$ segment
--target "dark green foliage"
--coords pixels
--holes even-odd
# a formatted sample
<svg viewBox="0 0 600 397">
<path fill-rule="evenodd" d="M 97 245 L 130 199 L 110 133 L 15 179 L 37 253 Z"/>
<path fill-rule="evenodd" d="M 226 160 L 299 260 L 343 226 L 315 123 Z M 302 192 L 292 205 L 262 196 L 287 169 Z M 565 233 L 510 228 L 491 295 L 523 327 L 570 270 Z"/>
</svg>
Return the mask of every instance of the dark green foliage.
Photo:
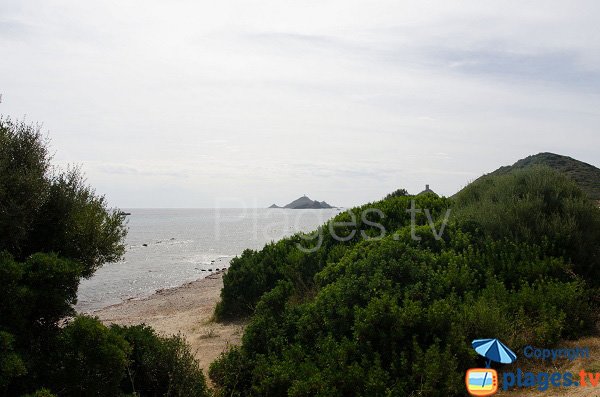
<svg viewBox="0 0 600 397">
<path fill-rule="evenodd" d="M 110 210 L 103 198 L 96 195 L 76 169 L 64 172 L 52 167 L 46 139 L 41 135 L 39 127 L 0 118 L 0 286 L 0 331 L 2 342 L 0 353 L 1 370 L 4 375 L 0 381 L 0 394 L 14 395 L 35 390 L 47 377 L 50 355 L 57 345 L 60 332 L 59 321 L 72 314 L 80 278 L 89 276 L 106 261 L 115 260 L 122 256 L 125 231 L 123 219 L 116 210 Z"/>
<path fill-rule="evenodd" d="M 45 141 L 41 135 L 38 126 L 21 123 L 16 123 L 9 120 L 0 119 L 0 250 L 7 250 L 14 254 L 23 251 L 22 242 L 27 239 L 31 224 L 35 221 L 37 213 L 44 203 L 48 186 L 47 178 L 50 172 L 50 158 Z"/>
<path fill-rule="evenodd" d="M 76 260 L 83 265 L 83 276 L 88 277 L 103 263 L 117 260 L 124 252 L 122 241 L 126 232 L 122 217 L 117 210 L 109 209 L 104 198 L 95 194 L 94 190 L 85 184 L 84 178 L 76 168 L 63 172 L 50 166 L 50 158 L 46 141 L 41 134 L 38 126 L 15 122 L 0 118 L 0 251 L 6 250 L 20 261 L 37 252 L 54 252 L 65 258 Z"/>
<path fill-rule="evenodd" d="M 88 187 L 77 169 L 62 172 L 51 167 L 47 146 L 37 127 L 0 119 L 0 396 L 20 396 L 28 394 L 35 397 L 70 396 L 120 396 L 135 392 L 140 396 L 208 396 L 203 375 L 186 344 L 180 337 L 161 338 L 148 328 L 141 327 L 109 329 L 94 318 L 80 316 L 69 322 L 77 296 L 77 288 L 82 277 L 88 277 L 105 262 L 117 260 L 123 254 L 124 220 L 117 210 L 108 209 L 105 200 Z"/>
<path fill-rule="evenodd" d="M 120 384 L 126 373 L 130 347 L 123 337 L 111 331 L 97 320 L 89 317 L 77 317 L 77 318 L 62 331 L 58 342 L 55 367 L 50 380 L 50 389 L 62 395 L 75 396 L 79 395 L 92 396 L 115 396 L 120 394 Z"/>
<path fill-rule="evenodd" d="M 24 361 L 14 348 L 15 339 L 13 335 L 4 331 L 0 331 L 0 390 L 7 388 L 13 379 L 25 375 L 27 371 Z"/>
<path fill-rule="evenodd" d="M 123 216 L 116 210 L 109 210 L 104 197 L 96 195 L 95 191 L 86 184 L 80 172 L 76 169 L 72 169 L 65 173 L 53 176 L 49 187 L 47 199 L 37 215 L 36 220 L 32 225 L 30 234 L 25 253 L 43 251 L 53 251 L 64 257 L 74 259 L 84 264 L 84 276 L 88 277 L 104 263 L 117 261 L 125 251 L 122 241 L 126 233 Z"/>
<path fill-rule="evenodd" d="M 401 196 L 364 205 L 339 214 L 312 235 L 296 235 L 268 245 L 260 251 L 247 250 L 232 260 L 229 270 L 224 276 L 224 287 L 221 293 L 221 301 L 217 306 L 215 314 L 221 321 L 251 314 L 261 295 L 275 286 L 278 280 L 283 279 L 291 281 L 296 287 L 298 298 L 312 293 L 314 285 L 314 276 L 329 262 L 333 262 L 340 258 L 356 244 L 364 239 L 361 231 L 370 238 L 379 238 L 383 231 L 371 223 L 378 223 L 386 230 L 388 234 L 410 224 L 411 216 L 406 211 L 413 199 L 418 208 L 429 208 L 433 219 L 441 219 L 450 204 L 449 199 L 440 199 L 432 195 L 423 195 L 416 197 Z M 426 215 L 422 212 L 416 215 L 416 224 L 427 225 Z M 304 252 L 297 247 L 312 248 L 318 246 L 319 239 L 318 235 L 322 238 L 320 248 L 312 252 Z M 377 208 L 385 215 L 382 219 L 377 213 L 366 211 L 372 208 Z M 349 238 L 341 244 L 330 232 L 330 227 L 339 238 Z M 431 230 L 426 226 L 425 231 L 431 236 Z"/>
<path fill-rule="evenodd" d="M 478 227 L 480 231 L 497 240 L 507 238 L 512 241 L 533 243 L 544 247 L 548 254 L 563 257 L 573 264 L 575 272 L 591 280 L 600 280 L 600 212 L 578 187 L 576 183 L 547 167 L 537 166 L 497 176 L 481 178 L 464 189 L 456 195 L 456 204 L 455 209 L 462 220 Z"/>
<path fill-rule="evenodd" d="M 49 368 L 44 384 L 59 395 L 70 396 L 110 396 L 126 395 L 149 396 L 205 396 L 209 395 L 203 374 L 186 343 L 180 336 L 164 337 L 158 336 L 152 328 L 143 325 L 127 327 L 115 326 L 108 328 L 92 317 L 79 316 L 61 332 L 54 350 L 50 357 L 53 363 Z"/>
<path fill-rule="evenodd" d="M 391 193 L 387 194 L 384 199 L 389 199 L 395 197 L 400 197 L 409 196 L 409 194 L 407 190 L 402 188 L 400 188 Z"/>
<path fill-rule="evenodd" d="M 22 263 L 15 262 L 10 255 L 3 253 L 0 257 L 0 277 L 3 287 L 0 291 L 0 324 L 10 330 L 20 335 L 24 333 L 29 334 L 37 329 L 48 329 L 56 326 L 59 320 L 67 315 L 73 314 L 72 305 L 76 301 L 77 289 L 82 272 L 82 266 L 73 261 L 62 259 L 54 254 L 34 254 Z"/>
<path fill-rule="evenodd" d="M 62 259 L 53 254 L 35 254 L 22 263 L 16 262 L 8 253 L 0 253 L 0 327 L 4 347 L 1 352 L 0 361 L 7 361 L 8 369 L 1 369 L 8 372 L 6 377 L 0 383 L 0 389 L 18 390 L 36 382 L 31 380 L 44 372 L 47 359 L 59 330 L 58 323 L 64 317 L 73 313 L 72 306 L 76 299 L 77 288 L 83 267 L 76 262 Z"/>
<path fill-rule="evenodd" d="M 38 390 L 32 394 L 29 394 L 23 397 L 55 397 L 55 394 L 51 393 L 48 389 L 44 388 L 39 390 Z"/>
<path fill-rule="evenodd" d="M 184 339 L 180 335 L 167 338 L 158 336 L 152 328 L 143 325 L 127 327 L 112 326 L 112 332 L 121 336 L 128 342 L 132 349 L 127 368 L 127 377 L 121 382 L 122 390 L 127 393 L 136 393 L 141 396 L 201 396 L 208 395 L 208 391 L 203 374 Z"/>
<path fill-rule="evenodd" d="M 209 375 L 213 382 L 220 386 L 216 394 L 218 396 L 225 396 L 238 397 L 249 393 L 242 388 L 251 384 L 251 367 L 253 363 L 249 359 L 239 346 L 233 346 L 230 350 L 222 354 L 219 359 L 212 363 L 210 367 Z"/>
<path fill-rule="evenodd" d="M 417 214 L 415 231 L 411 231 L 408 209 L 411 197 L 392 197 L 368 206 L 381 209 L 386 217 L 379 221 L 389 233 L 381 239 L 337 241 L 325 235 L 321 249 L 310 253 L 301 252 L 294 243 L 298 236 L 272 244 L 260 252 L 247 251 L 233 263 L 227 275 L 218 315 L 252 314 L 240 347 L 232 349 L 211 365 L 210 375 L 221 395 L 362 396 L 461 396 L 465 394 L 464 373 L 467 368 L 484 364 L 469 346 L 472 339 L 497 337 L 516 350 L 527 344 L 550 346 L 563 338 L 576 337 L 592 330 L 598 316 L 593 307 L 597 281 L 588 277 L 596 270 L 589 264 L 599 243 L 598 211 L 571 181 L 547 169 L 531 169 L 509 175 L 483 179 L 457 196 L 454 204 L 455 214 L 439 240 L 434 237 L 422 214 Z M 450 203 L 447 199 L 426 195 L 417 197 L 417 207 L 430 209 L 439 222 Z M 336 221 L 349 220 L 349 214 L 339 214 Z M 366 235 L 373 236 L 380 230 L 371 227 Z M 247 305 L 242 310 L 234 306 L 240 301 Z M 422 238 L 418 241 L 410 237 L 414 232 Z M 352 227 L 346 227 L 341 235 L 346 235 Z M 359 214 L 366 206 L 352 210 Z M 244 287 L 254 292 L 246 295 Z"/>
</svg>

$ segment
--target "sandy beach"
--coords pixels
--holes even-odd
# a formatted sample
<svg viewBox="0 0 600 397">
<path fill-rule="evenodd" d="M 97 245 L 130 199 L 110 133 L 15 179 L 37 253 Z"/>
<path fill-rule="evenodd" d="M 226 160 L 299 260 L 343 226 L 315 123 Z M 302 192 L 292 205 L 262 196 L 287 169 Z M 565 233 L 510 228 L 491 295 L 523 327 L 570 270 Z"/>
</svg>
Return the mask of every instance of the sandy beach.
<svg viewBox="0 0 600 397">
<path fill-rule="evenodd" d="M 162 290 L 146 298 L 137 300 L 131 300 L 95 311 L 91 314 L 96 316 L 105 324 L 131 325 L 144 323 L 151 326 L 163 335 L 171 335 L 181 333 L 189 343 L 195 356 L 199 361 L 202 368 L 206 374 L 209 366 L 229 345 L 239 344 L 243 333 L 243 323 L 236 323 L 222 324 L 212 321 L 212 317 L 215 306 L 219 300 L 220 292 L 223 285 L 223 271 L 212 274 L 202 279 L 185 284 L 180 287 Z"/>
</svg>

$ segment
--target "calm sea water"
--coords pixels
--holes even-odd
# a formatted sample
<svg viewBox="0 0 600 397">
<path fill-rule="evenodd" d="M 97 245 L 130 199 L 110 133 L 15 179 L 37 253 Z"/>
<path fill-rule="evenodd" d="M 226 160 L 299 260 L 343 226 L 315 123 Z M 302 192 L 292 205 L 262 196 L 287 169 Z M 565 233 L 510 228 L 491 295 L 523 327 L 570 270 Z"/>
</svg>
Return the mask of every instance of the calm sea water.
<svg viewBox="0 0 600 397">
<path fill-rule="evenodd" d="M 82 282 L 79 288 L 77 311 L 90 312 L 129 299 L 147 296 L 160 289 L 174 287 L 205 277 L 218 268 L 227 267 L 229 260 L 247 248 L 258 249 L 270 241 L 275 241 L 300 231 L 310 232 L 339 212 L 340 209 L 315 210 L 262 209 L 127 209 L 132 214 L 127 217 L 129 233 L 126 239 L 127 250 L 122 262 L 106 264 L 89 279 Z"/>
</svg>

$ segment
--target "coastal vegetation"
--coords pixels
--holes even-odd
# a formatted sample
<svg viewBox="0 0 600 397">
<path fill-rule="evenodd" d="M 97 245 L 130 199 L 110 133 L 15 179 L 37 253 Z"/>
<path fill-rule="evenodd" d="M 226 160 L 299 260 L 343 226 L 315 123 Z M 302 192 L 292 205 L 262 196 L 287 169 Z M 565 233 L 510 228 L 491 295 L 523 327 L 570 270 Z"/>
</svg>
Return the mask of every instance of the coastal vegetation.
<svg viewBox="0 0 600 397">
<path fill-rule="evenodd" d="M 595 173 L 583 172 L 583 180 L 543 162 L 563 163 L 549 154 L 479 178 L 450 199 L 428 192 L 413 196 L 401 188 L 380 200 L 342 212 L 312 233 L 298 234 L 266 245 L 261 251 L 247 250 L 231 261 L 214 317 L 219 321 L 247 320 L 241 346 L 233 346 L 211 365 L 209 373 L 215 387 L 210 391 L 198 364 L 182 336 L 163 337 L 147 326 L 106 326 L 97 319 L 74 312 L 79 281 L 90 276 L 106 262 L 118 260 L 124 254 L 125 214 L 109 207 L 105 199 L 88 186 L 78 168 L 62 170 L 52 165 L 48 143 L 37 126 L 0 118 L 0 354 L 0 396 L 234 396 L 288 395 L 293 396 L 463 396 L 465 369 L 485 365 L 469 346 L 475 338 L 497 337 L 516 350 L 525 345 L 551 346 L 561 341 L 596 332 L 600 291 L 600 209 L 592 202 Z"/>
<path fill-rule="evenodd" d="M 246 316 L 249 320 L 241 346 L 232 348 L 211 365 L 210 376 L 220 396 L 284 395 L 297 396 L 410 396 L 464 396 L 464 375 L 467 368 L 485 365 L 469 345 L 474 338 L 499 338 L 515 349 L 527 344 L 550 346 L 564 339 L 593 333 L 598 317 L 600 274 L 600 211 L 572 178 L 540 165 L 480 178 L 451 199 L 428 194 L 411 197 L 402 192 L 338 215 L 311 235 L 297 235 L 268 245 L 260 251 L 248 251 L 231 261 L 215 316 L 224 321 Z M 450 207 L 453 212 L 439 239 L 434 232 L 442 230 L 443 216 Z M 406 212 L 414 207 L 428 210 L 437 227 L 432 228 L 425 211 Z M 333 238 L 331 230 L 350 239 Z M 298 249 L 314 244 L 317 250 Z"/>
<path fill-rule="evenodd" d="M 548 152 L 538 153 L 519 160 L 512 165 L 500 167 L 489 175 L 500 175 L 510 173 L 515 170 L 538 166 L 546 166 L 566 176 L 576 182 L 579 187 L 593 200 L 600 201 L 600 169 L 589 164 L 570 157 Z"/>
<path fill-rule="evenodd" d="M 159 396 L 167 395 L 198 396 L 208 395 L 204 377 L 182 337 L 160 337 L 149 327 L 107 327 L 94 318 L 77 315 L 72 307 L 76 302 L 78 285 L 82 278 L 90 277 L 105 262 L 118 260 L 124 252 L 123 240 L 126 233 L 124 217 L 119 211 L 110 209 L 105 199 L 88 186 L 77 167 L 64 171 L 52 165 L 47 141 L 37 126 L 0 118 L 0 287 L 0 396 L 116 396 L 120 395 Z"/>
</svg>

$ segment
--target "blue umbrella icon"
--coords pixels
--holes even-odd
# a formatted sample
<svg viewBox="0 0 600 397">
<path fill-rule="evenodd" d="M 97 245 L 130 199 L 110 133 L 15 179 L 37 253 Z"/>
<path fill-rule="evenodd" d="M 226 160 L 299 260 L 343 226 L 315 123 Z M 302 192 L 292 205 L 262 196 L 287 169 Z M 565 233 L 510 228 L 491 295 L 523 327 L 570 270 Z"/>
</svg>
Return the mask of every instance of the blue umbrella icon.
<svg viewBox="0 0 600 397">
<path fill-rule="evenodd" d="M 513 363 L 517 358 L 516 354 L 510 350 L 507 346 L 497 339 L 477 339 L 472 342 L 472 346 L 477 353 L 487 359 L 486 367 L 489 368 L 492 361 L 507 364 Z"/>
<path fill-rule="evenodd" d="M 516 354 L 500 341 L 494 338 L 495 339 L 478 339 L 472 341 L 472 346 L 477 353 L 487 359 L 486 368 L 490 368 L 491 361 L 507 364 L 513 363 L 517 358 Z M 484 385 L 487 377 L 487 371 L 481 384 Z"/>
</svg>

